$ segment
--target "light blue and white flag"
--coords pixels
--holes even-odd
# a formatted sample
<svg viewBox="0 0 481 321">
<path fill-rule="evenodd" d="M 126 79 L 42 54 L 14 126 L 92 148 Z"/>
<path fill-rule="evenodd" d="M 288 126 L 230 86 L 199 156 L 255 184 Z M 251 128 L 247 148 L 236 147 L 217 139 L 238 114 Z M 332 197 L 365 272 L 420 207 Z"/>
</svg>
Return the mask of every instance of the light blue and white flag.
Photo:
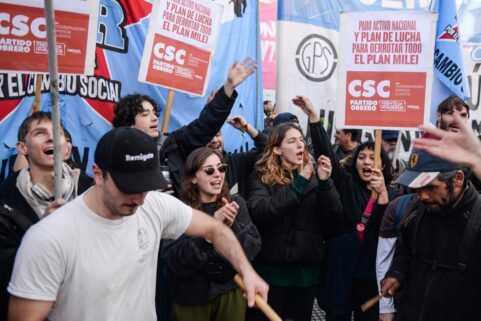
<svg viewBox="0 0 481 321">
<path fill-rule="evenodd" d="M 464 66 L 462 45 L 459 32 L 456 5 L 455 0 L 434 0 L 433 11 L 438 12 L 438 21 L 436 31 L 434 58 L 434 63 L 433 67 L 435 76 L 433 81 L 431 114 L 431 122 L 436 124 L 436 113 L 438 104 L 451 95 L 455 95 L 463 99 L 468 99 L 470 95 L 469 87 L 467 81 L 467 75 Z"/>
</svg>

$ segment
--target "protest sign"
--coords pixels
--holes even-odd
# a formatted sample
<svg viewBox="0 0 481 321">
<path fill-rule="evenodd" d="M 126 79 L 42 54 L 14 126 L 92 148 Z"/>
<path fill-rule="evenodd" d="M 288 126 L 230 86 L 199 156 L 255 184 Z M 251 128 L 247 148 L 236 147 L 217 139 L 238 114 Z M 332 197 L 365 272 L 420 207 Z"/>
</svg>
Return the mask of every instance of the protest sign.
<svg viewBox="0 0 481 321">
<path fill-rule="evenodd" d="M 223 7 L 209 0 L 171 0 L 161 1 L 157 0 L 154 5 L 139 73 L 139 81 L 160 85 L 169 88 L 198 95 L 204 95 L 207 82 L 211 58 L 215 50 L 219 26 L 221 22 Z"/>
<path fill-rule="evenodd" d="M 434 36 L 436 14 L 424 12 L 347 12 L 341 14 L 341 38 L 346 39 L 340 45 L 338 105 L 337 126 L 344 128 L 366 128 L 389 129 L 416 128 L 421 124 L 427 124 L 429 120 L 433 60 Z"/>
<path fill-rule="evenodd" d="M 42 0 L 25 0 L 21 2 L 13 0 L 0 0 L 0 53 L 2 57 L 0 64 L 0 72 L 15 72 L 48 73 L 48 57 L 46 23 Z M 58 66 L 60 73 L 71 74 L 82 74 L 93 75 L 95 66 L 95 49 L 99 4 L 99 0 L 80 0 L 64 1 L 56 0 L 54 4 L 55 11 Z"/>
</svg>

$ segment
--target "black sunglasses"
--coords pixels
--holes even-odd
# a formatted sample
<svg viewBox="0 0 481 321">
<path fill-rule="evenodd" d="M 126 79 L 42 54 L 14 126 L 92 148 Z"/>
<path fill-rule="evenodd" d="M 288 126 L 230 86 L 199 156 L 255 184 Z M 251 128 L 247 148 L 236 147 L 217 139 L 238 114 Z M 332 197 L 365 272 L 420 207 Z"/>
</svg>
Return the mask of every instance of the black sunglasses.
<svg viewBox="0 0 481 321">
<path fill-rule="evenodd" d="M 208 176 L 210 176 L 214 174 L 216 168 L 221 173 L 222 173 L 226 172 L 228 165 L 226 164 L 220 164 L 215 167 L 213 166 L 207 166 L 202 168 L 201 170 L 205 172 Z"/>
</svg>

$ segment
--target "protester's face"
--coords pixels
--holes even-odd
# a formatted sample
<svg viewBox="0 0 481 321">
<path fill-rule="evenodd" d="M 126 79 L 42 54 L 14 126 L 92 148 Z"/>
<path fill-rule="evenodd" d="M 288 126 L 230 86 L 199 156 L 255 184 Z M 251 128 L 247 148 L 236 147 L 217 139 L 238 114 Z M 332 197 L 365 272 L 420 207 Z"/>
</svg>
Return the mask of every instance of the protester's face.
<svg viewBox="0 0 481 321">
<path fill-rule="evenodd" d="M 112 219 L 120 218 L 125 216 L 129 216 L 135 213 L 138 207 L 143 204 L 146 196 L 148 192 L 133 194 L 126 194 L 119 190 L 110 176 L 109 173 L 106 178 L 101 178 L 102 197 L 101 197 L 103 204 L 108 210 L 110 213 L 110 217 L 106 217 Z"/>
<path fill-rule="evenodd" d="M 438 125 L 440 129 L 447 130 L 453 132 L 459 132 L 459 129 L 454 120 L 454 115 L 458 115 L 466 124 L 468 119 L 468 114 L 467 110 L 464 108 L 461 110 L 454 109 L 451 111 L 446 111 L 448 112 L 442 114 L 440 113 L 437 114 Z"/>
<path fill-rule="evenodd" d="M 142 131 L 152 137 L 155 138 L 159 136 L 158 125 L 158 117 L 156 112 L 152 104 L 147 101 L 143 101 L 142 106 L 143 110 L 136 115 L 135 118 L 133 127 L 138 129 Z"/>
<path fill-rule="evenodd" d="M 70 140 L 66 140 L 65 148 L 64 149 L 62 153 L 63 156 L 62 157 L 63 161 L 66 161 L 70 159 L 72 151 L 72 144 Z"/>
<path fill-rule="evenodd" d="M 223 137 L 221 132 L 219 131 L 211 140 L 207 145 L 207 147 L 214 149 L 220 152 L 221 153 L 223 153 L 224 148 Z"/>
<path fill-rule="evenodd" d="M 212 202 L 216 200 L 218 195 L 221 193 L 225 178 L 225 171 L 221 172 L 219 168 L 224 166 L 218 156 L 213 154 L 207 158 L 196 173 L 192 180 L 192 184 L 197 185 L 199 191 L 199 195 L 202 202 Z M 212 172 L 211 176 L 208 174 Z"/>
<path fill-rule="evenodd" d="M 365 148 L 359 152 L 358 157 L 356 161 L 356 169 L 361 180 L 367 183 L 370 182 L 371 178 L 372 170 L 374 167 L 375 154 L 374 150 L 368 149 L 370 148 Z"/>
<path fill-rule="evenodd" d="M 340 145 L 341 146 L 347 146 L 350 140 L 348 134 L 346 134 L 343 130 L 337 129 L 334 135 L 335 141 L 335 143 Z"/>
<path fill-rule="evenodd" d="M 54 159 L 53 136 L 52 122 L 49 120 L 42 120 L 39 122 L 35 121 L 31 123 L 27 134 L 25 138 L 25 142 L 17 142 L 17 148 L 20 153 L 26 155 L 28 159 L 30 168 L 34 167 L 48 170 L 52 170 L 54 166 Z M 60 132 L 60 147 L 62 155 L 66 154 L 68 149 L 63 129 Z"/>
<path fill-rule="evenodd" d="M 392 160 L 395 154 L 397 139 L 393 139 L 385 140 L 383 138 L 382 143 L 382 145 L 383 149 L 387 152 L 388 156 L 389 159 Z"/>
<path fill-rule="evenodd" d="M 286 168 L 293 169 L 299 166 L 303 165 L 304 159 L 305 143 L 304 138 L 301 132 L 294 128 L 290 128 L 286 133 L 284 138 L 281 143 L 279 147 L 274 147 L 274 153 L 280 156 L 283 164 Z"/>
<path fill-rule="evenodd" d="M 273 104 L 271 103 L 273 102 L 268 102 L 268 103 L 264 105 L 264 111 L 265 115 L 269 115 L 273 112 L 274 108 Z"/>
<path fill-rule="evenodd" d="M 427 210 L 434 213 L 438 213 L 443 211 L 451 207 L 455 203 L 456 199 L 454 190 L 449 190 L 448 186 L 443 182 L 437 178 L 428 185 L 422 188 L 416 189 L 419 199 L 425 205 Z"/>
</svg>

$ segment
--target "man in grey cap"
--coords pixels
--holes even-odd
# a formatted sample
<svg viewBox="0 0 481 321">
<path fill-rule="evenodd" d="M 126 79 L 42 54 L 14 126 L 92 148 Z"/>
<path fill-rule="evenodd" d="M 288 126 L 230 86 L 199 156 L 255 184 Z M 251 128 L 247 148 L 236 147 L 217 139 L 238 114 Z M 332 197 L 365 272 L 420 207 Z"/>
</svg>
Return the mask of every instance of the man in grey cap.
<svg viewBox="0 0 481 321">
<path fill-rule="evenodd" d="M 160 170 L 157 149 L 151 137 L 135 128 L 116 128 L 102 137 L 97 145 L 93 170 L 95 185 L 83 194 L 28 230 L 17 255 L 12 278 L 8 288 L 11 295 L 9 320 L 67 320 L 71 321 L 92 320 L 139 320 L 156 321 L 154 297 L 157 260 L 160 240 L 166 238 L 176 238 L 183 234 L 198 236 L 210 241 L 243 277 L 249 306 L 253 305 L 255 292 L 266 298 L 268 286 L 254 271 L 245 256 L 235 236 L 227 226 L 186 205 L 169 195 L 154 191 L 161 187 L 160 180 L 162 174 Z"/>
<path fill-rule="evenodd" d="M 397 311 L 396 320 L 434 320 L 438 321 L 465 320 L 481 320 L 481 238 L 479 234 L 481 223 L 481 197 L 467 178 L 467 171 L 459 166 L 421 151 L 414 150 L 410 157 L 407 170 L 395 181 L 415 190 L 419 199 L 412 207 L 401 226 L 401 236 L 398 240 L 393 261 L 381 285 L 381 294 L 389 297 L 394 295 L 398 289 L 402 289 L 401 299 Z"/>
</svg>

